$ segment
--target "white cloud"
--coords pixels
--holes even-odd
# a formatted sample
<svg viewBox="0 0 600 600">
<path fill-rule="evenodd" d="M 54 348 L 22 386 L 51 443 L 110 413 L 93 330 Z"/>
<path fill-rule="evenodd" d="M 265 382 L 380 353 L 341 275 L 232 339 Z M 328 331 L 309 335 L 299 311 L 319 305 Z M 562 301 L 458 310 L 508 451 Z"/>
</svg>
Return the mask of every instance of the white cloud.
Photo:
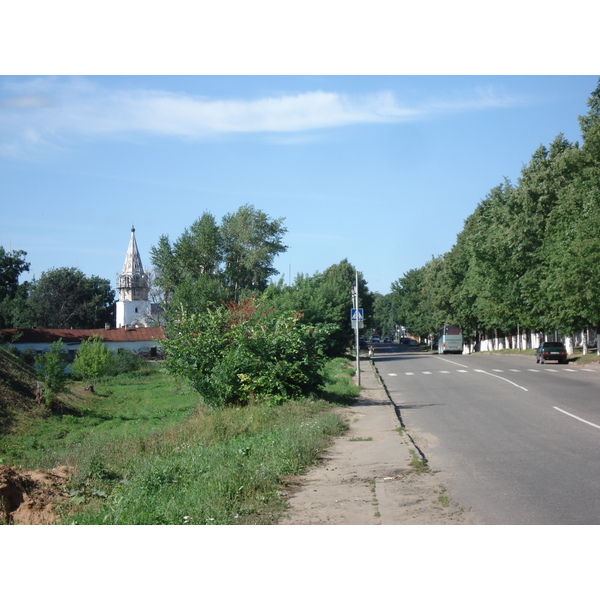
<svg viewBox="0 0 600 600">
<path fill-rule="evenodd" d="M 103 87 L 83 78 L 60 78 L 48 77 L 26 80 L 8 80 L 0 91 L 0 154 L 15 155 L 45 144 L 60 144 L 81 136 L 116 136 L 142 134 L 198 139 L 216 135 L 257 133 L 289 135 L 351 125 L 398 122 L 412 120 L 427 113 L 453 109 L 450 105 L 432 103 L 428 106 L 410 107 L 401 105 L 391 92 L 383 92 L 360 96 L 317 91 L 247 100 L 241 99 L 225 100 L 161 91 L 135 90 L 115 90 Z M 474 108 L 478 105 L 494 105 L 489 92 L 486 96 L 456 103 L 454 109 Z"/>
</svg>

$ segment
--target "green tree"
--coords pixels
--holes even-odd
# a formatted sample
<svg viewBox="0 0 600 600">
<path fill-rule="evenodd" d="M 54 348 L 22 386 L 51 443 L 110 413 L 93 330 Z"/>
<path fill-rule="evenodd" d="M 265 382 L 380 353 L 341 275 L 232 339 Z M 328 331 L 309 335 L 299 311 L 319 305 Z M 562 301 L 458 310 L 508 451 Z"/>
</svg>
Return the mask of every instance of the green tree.
<svg viewBox="0 0 600 600">
<path fill-rule="evenodd" d="M 44 385 L 43 395 L 47 406 L 51 407 L 57 395 L 65 391 L 68 377 L 65 368 L 68 356 L 64 344 L 60 338 L 59 340 L 50 344 L 48 351 L 41 355 L 35 357 L 35 365 L 40 371 Z"/>
<path fill-rule="evenodd" d="M 424 273 L 424 267 L 417 269 L 412 269 L 408 271 L 401 277 L 391 284 L 392 294 L 397 307 L 397 313 L 399 321 L 405 326 L 408 331 L 418 336 L 423 336 L 430 333 L 430 328 L 428 324 L 428 319 L 423 307 L 424 303 L 422 284 Z"/>
<path fill-rule="evenodd" d="M 83 341 L 80 345 L 73 363 L 72 370 L 74 376 L 80 378 L 93 384 L 97 383 L 99 378 L 109 373 L 113 367 L 114 361 L 113 355 L 100 336 L 95 335 Z"/>
<path fill-rule="evenodd" d="M 229 298 L 238 301 L 246 290 L 254 294 L 265 290 L 270 277 L 279 273 L 273 266 L 274 258 L 288 248 L 281 242 L 287 230 L 283 226 L 283 219 L 272 220 L 263 212 L 245 204 L 234 213 L 229 213 L 223 217 L 220 229 L 223 245 L 224 268 L 223 273 L 225 285 L 229 292 Z"/>
<path fill-rule="evenodd" d="M 561 153 L 555 157 L 556 169 L 564 182 L 559 191 L 560 201 L 550 214 L 547 221 L 545 244 L 540 254 L 545 267 L 544 294 L 547 301 L 548 325 L 571 334 L 595 325 L 600 332 L 600 301 L 596 288 L 600 278 L 600 83 L 588 101 L 589 111 L 580 121 L 584 143 L 581 149 Z"/>
<path fill-rule="evenodd" d="M 385 334 L 389 334 L 394 335 L 396 325 L 400 325 L 397 318 L 397 312 L 393 294 L 382 295 L 381 293 L 373 293 L 373 322 L 376 330 Z"/>
<path fill-rule="evenodd" d="M 594 325 L 600 333 L 600 303 L 596 289 L 600 276 L 600 81 L 588 101 L 588 114 L 579 118 L 584 145 L 572 144 L 560 133 L 547 148 L 541 144 L 523 170 L 516 186 L 507 181 L 493 189 L 468 218 L 452 249 L 443 256 L 407 273 L 391 286 L 399 320 L 415 333 L 426 334 L 434 322 L 441 319 L 458 324 L 469 336 L 489 328 L 510 335 L 517 327 L 540 331 L 558 330 L 563 333 L 573 333 Z"/>
<path fill-rule="evenodd" d="M 345 259 L 321 272 L 311 276 L 299 274 L 291 286 L 285 286 L 282 281 L 270 285 L 263 295 L 264 301 L 275 310 L 286 309 L 302 313 L 301 322 L 306 324 L 331 326 L 326 349 L 328 356 L 340 356 L 353 344 L 354 334 L 350 321 L 350 312 L 353 307 L 352 289 L 356 280 L 356 268 Z M 364 309 L 367 327 L 372 326 L 373 310 L 373 297 L 362 274 L 358 272 L 359 294 L 359 307 Z"/>
<path fill-rule="evenodd" d="M 152 262 L 156 269 L 155 284 L 161 288 L 166 306 L 183 304 L 189 307 L 196 305 L 196 309 L 200 310 L 224 297 L 221 281 L 222 242 L 219 229 L 213 216 L 206 212 L 186 229 L 172 245 L 167 235 L 161 236 L 157 245 L 151 248 Z"/>
<path fill-rule="evenodd" d="M 27 326 L 28 322 L 25 318 L 25 305 L 28 289 L 28 283 L 19 284 L 19 278 L 24 272 L 29 271 L 30 264 L 25 259 L 27 252 L 20 250 L 6 252 L 4 248 L 0 245 L 0 328 L 7 328 Z"/>
<path fill-rule="evenodd" d="M 513 259 L 511 236 L 514 221 L 511 209 L 514 188 L 507 180 L 492 190 L 466 221 L 463 231 L 457 238 L 457 244 L 453 250 L 456 254 L 463 253 L 465 259 L 460 280 L 461 292 L 468 305 L 461 311 L 451 311 L 455 321 L 464 328 L 474 328 L 499 329 L 507 333 L 514 328 L 519 321 L 520 300 L 516 286 L 522 274 L 516 268 L 517 264 Z M 469 312 L 471 318 L 464 318 Z"/>
<path fill-rule="evenodd" d="M 113 306 L 115 299 L 115 295 L 108 280 L 95 276 L 87 277 L 77 268 L 61 267 L 44 272 L 33 284 L 27 302 L 32 314 L 33 326 L 44 328 L 102 328 L 106 322 L 113 322 Z"/>
<path fill-rule="evenodd" d="M 270 277 L 278 273 L 273 267 L 274 258 L 287 247 L 281 241 L 286 231 L 282 224 L 284 219 L 271 220 L 265 213 L 245 204 L 236 212 L 225 215 L 219 226 L 210 213 L 206 212 L 172 244 L 166 235 L 161 236 L 157 245 L 151 248 L 152 262 L 156 269 L 155 283 L 162 289 L 168 318 L 178 319 L 179 310 L 200 311 L 217 306 L 223 301 L 238 300 L 246 294 L 254 295 L 266 289 Z"/>
</svg>

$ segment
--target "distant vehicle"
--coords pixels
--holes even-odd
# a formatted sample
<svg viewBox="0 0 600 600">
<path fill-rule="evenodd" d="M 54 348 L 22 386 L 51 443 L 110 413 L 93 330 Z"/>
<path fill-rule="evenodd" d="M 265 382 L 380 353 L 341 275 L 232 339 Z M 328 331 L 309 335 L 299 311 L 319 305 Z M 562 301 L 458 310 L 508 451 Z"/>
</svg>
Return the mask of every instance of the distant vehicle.
<svg viewBox="0 0 600 600">
<path fill-rule="evenodd" d="M 547 342 L 542 342 L 536 351 L 536 363 L 544 364 L 545 360 L 556 360 L 560 363 L 567 364 L 568 361 L 566 348 L 562 342 L 554 341 L 545 341 Z"/>
<path fill-rule="evenodd" d="M 362 338 L 359 341 L 359 348 L 364 349 L 368 349 L 368 343 L 366 339 Z"/>
<path fill-rule="evenodd" d="M 463 354 L 463 338 L 461 329 L 457 326 L 451 325 L 444 325 L 438 333 L 438 354 L 447 354 L 452 353 L 459 354 Z"/>
<path fill-rule="evenodd" d="M 384 337 L 383 342 L 385 343 L 389 343 L 391 342 L 391 338 L 389 336 L 385 336 L 387 337 Z"/>
<path fill-rule="evenodd" d="M 400 339 L 400 343 L 403 344 L 410 344 L 411 339 L 407 337 L 403 337 Z"/>
<path fill-rule="evenodd" d="M 373 335 L 371 338 L 371 342 L 374 343 L 376 343 L 380 341 L 380 336 L 378 335 Z"/>
</svg>

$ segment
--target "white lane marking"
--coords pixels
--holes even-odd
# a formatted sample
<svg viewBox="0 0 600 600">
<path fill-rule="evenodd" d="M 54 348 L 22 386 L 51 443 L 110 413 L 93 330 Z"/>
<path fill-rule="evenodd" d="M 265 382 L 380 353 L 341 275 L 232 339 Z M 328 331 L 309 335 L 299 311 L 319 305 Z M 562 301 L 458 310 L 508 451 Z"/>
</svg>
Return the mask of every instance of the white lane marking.
<svg viewBox="0 0 600 600">
<path fill-rule="evenodd" d="M 440 374 L 448 374 L 451 372 L 447 371 L 439 371 Z"/>
<path fill-rule="evenodd" d="M 388 373 L 388 376 L 392 377 L 396 377 L 398 375 L 395 373 Z"/>
<path fill-rule="evenodd" d="M 552 372 L 558 372 L 558 370 L 556 369 L 548 368 L 546 369 L 545 370 L 545 371 Z"/>
<path fill-rule="evenodd" d="M 504 371 L 500 369 L 491 369 L 495 372 L 499 372 L 501 373 Z"/>
<path fill-rule="evenodd" d="M 580 421 L 589 425 L 597 428 L 600 429 L 600 425 L 590 422 L 570 413 L 559 408 L 555 406 L 553 408 L 564 414 Z"/>
<path fill-rule="evenodd" d="M 429 371 L 423 371 L 422 373 L 426 375 L 430 375 L 433 373 Z"/>
<path fill-rule="evenodd" d="M 414 373 L 412 372 L 406 372 L 405 375 L 410 376 L 414 375 Z"/>
<path fill-rule="evenodd" d="M 561 370 L 571 372 L 576 372 L 576 369 L 573 369 L 565 368 Z"/>
<path fill-rule="evenodd" d="M 460 373 L 466 373 L 469 371 L 465 370 L 458 369 L 457 372 Z"/>
<path fill-rule="evenodd" d="M 524 391 L 528 391 L 527 389 L 522 386 L 521 386 L 510 380 L 503 377 L 501 377 L 492 373 L 489 373 L 483 370 L 477 369 L 475 369 L 475 372 L 482 373 L 500 379 L 509 383 L 512 385 L 521 389 Z"/>
<path fill-rule="evenodd" d="M 541 372 L 537 369 L 533 369 L 531 368 L 529 369 L 528 370 L 528 371 L 533 372 Z"/>
<path fill-rule="evenodd" d="M 510 369 L 511 372 L 521 372 L 521 370 L 517 369 Z"/>
<path fill-rule="evenodd" d="M 441 360 L 443 360 L 464 368 L 469 368 L 467 365 L 461 364 L 451 360 L 439 357 L 440 356 L 434 356 L 434 358 Z"/>
</svg>

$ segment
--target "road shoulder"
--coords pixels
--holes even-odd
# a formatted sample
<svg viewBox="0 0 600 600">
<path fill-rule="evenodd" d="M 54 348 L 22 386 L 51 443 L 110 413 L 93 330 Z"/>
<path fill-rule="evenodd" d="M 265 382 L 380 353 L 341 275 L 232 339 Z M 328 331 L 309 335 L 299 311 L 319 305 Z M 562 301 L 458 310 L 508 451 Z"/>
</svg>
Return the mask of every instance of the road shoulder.
<svg viewBox="0 0 600 600">
<path fill-rule="evenodd" d="M 361 361 L 361 396 L 354 405 L 341 409 L 349 425 L 349 431 L 334 442 L 322 457 L 320 463 L 308 471 L 292 489 L 288 510 L 278 522 L 282 525 L 378 525 L 475 524 L 475 516 L 454 504 L 447 496 L 442 474 L 423 467 L 420 455 L 408 432 L 402 428 L 394 407 L 371 362 L 364 357 Z"/>
</svg>

